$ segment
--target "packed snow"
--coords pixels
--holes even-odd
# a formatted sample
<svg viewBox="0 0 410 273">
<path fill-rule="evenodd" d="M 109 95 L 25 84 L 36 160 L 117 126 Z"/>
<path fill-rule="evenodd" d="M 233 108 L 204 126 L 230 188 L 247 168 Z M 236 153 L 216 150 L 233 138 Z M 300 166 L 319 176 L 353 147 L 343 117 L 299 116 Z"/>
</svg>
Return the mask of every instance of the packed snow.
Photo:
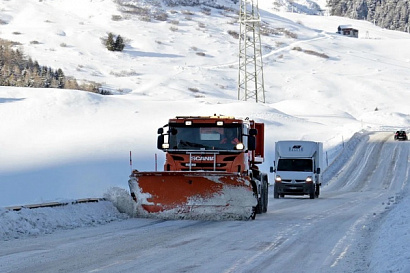
<svg viewBox="0 0 410 273">
<path fill-rule="evenodd" d="M 101 225 L 115 221 L 124 221 L 135 216 L 134 206 L 128 194 L 128 177 L 133 167 L 139 170 L 161 169 L 165 155 L 156 149 L 157 128 L 162 127 L 170 117 L 221 114 L 250 118 L 265 123 L 265 162 L 260 168 L 267 173 L 273 161 L 275 141 L 289 139 L 323 141 L 328 167 L 339 156 L 338 164 L 342 164 L 356 151 L 345 144 L 359 142 L 360 132 L 385 131 L 410 130 L 409 34 L 381 29 L 368 22 L 330 16 L 306 15 L 296 11 L 314 14 L 316 4 L 324 9 L 324 1 L 284 1 L 281 9 L 271 1 L 258 1 L 263 23 L 276 30 L 284 29 L 294 35 L 286 35 L 282 32 L 262 37 L 266 104 L 237 100 L 237 86 L 238 40 L 229 35 L 228 31 L 240 31 L 233 12 L 211 8 L 211 18 L 196 7 L 169 7 L 168 21 L 146 22 L 131 14 L 127 16 L 120 11 L 116 1 L 44 0 L 0 1 L 0 38 L 18 42 L 26 54 L 43 65 L 63 69 L 66 75 L 102 83 L 113 95 L 108 96 L 73 90 L 37 89 L 0 87 L 0 145 L 0 242 L 53 233 L 57 230 Z M 371 259 L 378 272 L 408 272 L 410 268 L 408 227 L 410 223 L 409 215 L 410 197 L 407 183 L 373 230 L 378 236 Z M 127 38 L 124 52 L 108 52 L 100 42 L 110 31 Z M 68 203 L 63 206 L 13 211 L 6 208 L 48 202 Z M 359 30 L 359 39 L 336 35 L 337 26 L 350 24 Z M 71 203 L 80 198 L 105 198 L 105 201 L 81 204 Z M 239 5 L 227 0 L 217 2 L 235 8 Z M 122 20 L 113 20 L 113 15 L 122 15 Z M 134 155 L 130 167 L 129 151 Z M 296 3 L 292 8 L 286 7 L 290 2 Z M 186 16 L 187 9 L 194 15 Z M 409 182 L 408 172 L 404 179 Z"/>
</svg>

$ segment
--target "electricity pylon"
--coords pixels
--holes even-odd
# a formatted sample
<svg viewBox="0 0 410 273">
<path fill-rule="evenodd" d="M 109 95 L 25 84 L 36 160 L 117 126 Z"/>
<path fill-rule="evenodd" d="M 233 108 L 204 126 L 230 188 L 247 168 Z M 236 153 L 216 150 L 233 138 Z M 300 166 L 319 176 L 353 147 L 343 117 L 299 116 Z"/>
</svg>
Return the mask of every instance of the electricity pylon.
<svg viewBox="0 0 410 273">
<path fill-rule="evenodd" d="M 261 22 L 257 0 L 240 0 L 240 5 L 239 22 L 240 26 L 239 49 L 239 66 L 238 89 L 238 100 L 242 100 L 255 99 L 256 102 L 261 102 L 265 103 L 265 95 L 263 73 L 262 55 L 260 33 L 260 24 Z"/>
</svg>

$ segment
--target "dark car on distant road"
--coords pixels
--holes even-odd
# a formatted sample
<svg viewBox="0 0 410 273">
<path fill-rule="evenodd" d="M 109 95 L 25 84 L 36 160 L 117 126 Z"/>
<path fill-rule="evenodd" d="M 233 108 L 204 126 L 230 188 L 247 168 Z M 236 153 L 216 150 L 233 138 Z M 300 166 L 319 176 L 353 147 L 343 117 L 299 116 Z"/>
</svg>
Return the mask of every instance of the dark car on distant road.
<svg viewBox="0 0 410 273">
<path fill-rule="evenodd" d="M 408 140 L 408 138 L 406 132 L 407 131 L 399 130 L 401 131 L 396 131 L 395 135 L 394 136 L 394 140 Z"/>
</svg>

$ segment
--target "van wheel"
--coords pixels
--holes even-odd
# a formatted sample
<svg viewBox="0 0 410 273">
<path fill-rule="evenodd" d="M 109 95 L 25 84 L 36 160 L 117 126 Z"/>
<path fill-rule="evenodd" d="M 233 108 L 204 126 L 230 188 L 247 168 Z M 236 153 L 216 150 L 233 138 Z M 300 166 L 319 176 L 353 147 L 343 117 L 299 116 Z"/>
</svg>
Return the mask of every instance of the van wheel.
<svg viewBox="0 0 410 273">
<path fill-rule="evenodd" d="M 275 182 L 274 189 L 274 198 L 276 199 L 280 198 L 279 197 L 278 187 L 277 187 Z"/>
<path fill-rule="evenodd" d="M 316 198 L 318 198 L 320 193 L 320 186 L 318 185 L 316 185 L 316 189 L 315 194 Z"/>
<path fill-rule="evenodd" d="M 314 184 L 312 184 L 309 191 L 309 195 L 310 199 L 315 199 L 316 195 L 316 185 Z"/>
</svg>

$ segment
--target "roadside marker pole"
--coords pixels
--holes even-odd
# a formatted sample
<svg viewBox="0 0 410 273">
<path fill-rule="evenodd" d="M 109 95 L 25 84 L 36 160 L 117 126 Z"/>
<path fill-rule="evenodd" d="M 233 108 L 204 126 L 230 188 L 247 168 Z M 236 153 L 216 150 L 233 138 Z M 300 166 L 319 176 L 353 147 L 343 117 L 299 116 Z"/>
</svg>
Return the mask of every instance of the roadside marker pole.
<svg viewBox="0 0 410 273">
<path fill-rule="evenodd" d="M 130 158 L 130 170 L 132 174 L 132 155 L 131 150 L 129 154 Z"/>
</svg>

